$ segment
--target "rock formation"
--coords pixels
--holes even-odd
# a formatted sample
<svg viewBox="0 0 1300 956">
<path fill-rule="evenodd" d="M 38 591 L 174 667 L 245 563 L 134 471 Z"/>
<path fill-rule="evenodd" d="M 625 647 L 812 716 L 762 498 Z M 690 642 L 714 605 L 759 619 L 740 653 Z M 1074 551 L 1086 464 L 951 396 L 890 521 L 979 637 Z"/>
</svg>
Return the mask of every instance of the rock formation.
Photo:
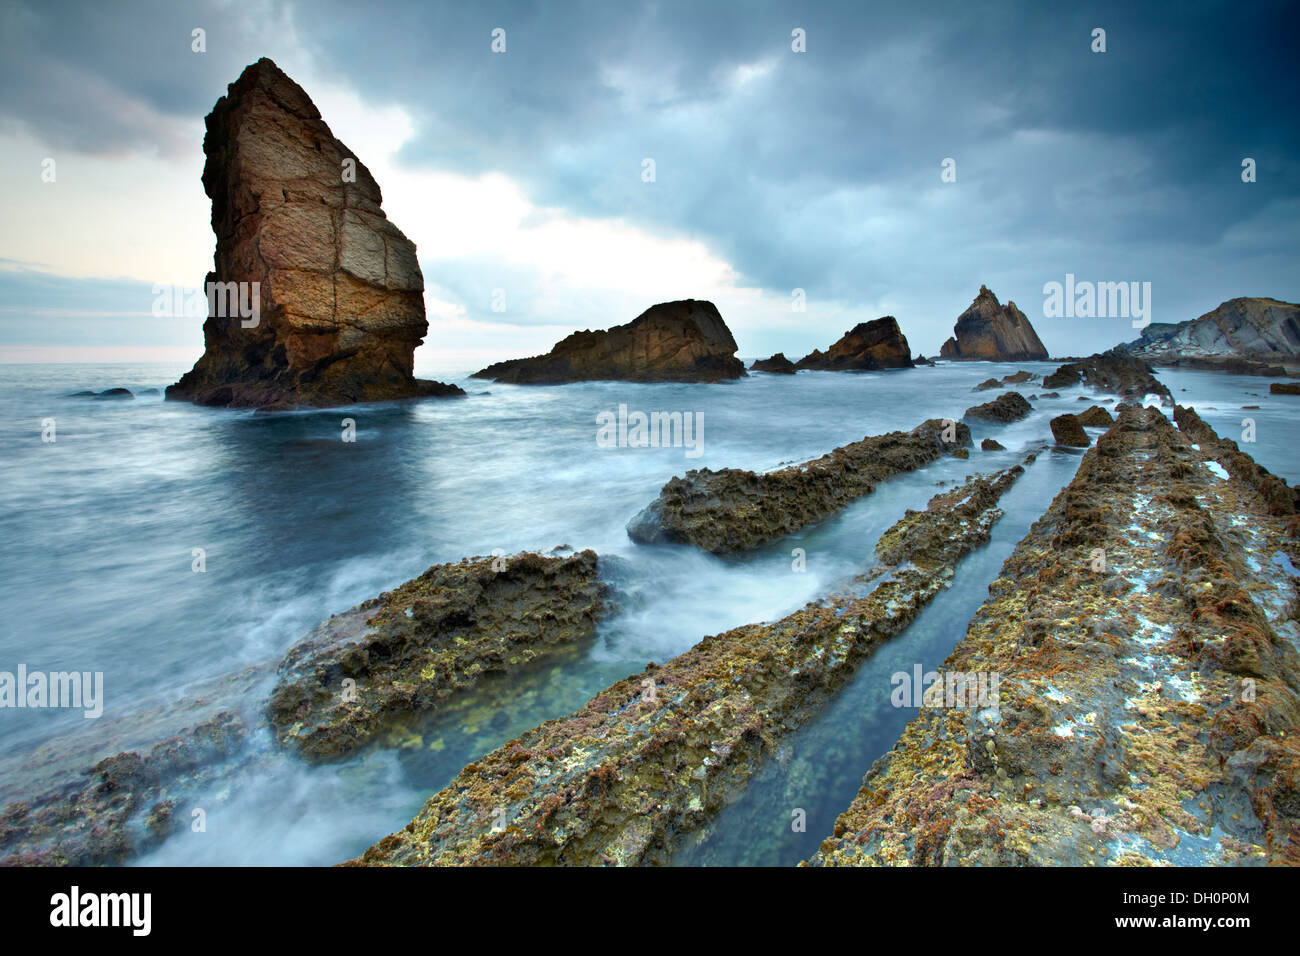
<svg viewBox="0 0 1300 956">
<path fill-rule="evenodd" d="M 1298 605 L 1288 555 L 1296 555 L 1296 491 L 1258 466 L 1231 441 L 1222 440 L 1189 409 L 1175 408 L 1176 429 L 1159 409 L 1123 405 L 1116 423 L 1083 458 L 1075 476 L 1007 559 L 961 641 L 939 670 L 948 674 L 1002 674 L 996 709 L 925 707 L 908 724 L 898 743 L 869 768 L 856 798 L 836 820 L 811 865 L 1115 866 L 1300 865 L 1300 660 L 1293 645 Z"/>
<path fill-rule="evenodd" d="M 205 352 L 191 371 L 167 389 L 167 398 L 236 407 L 324 406 L 409 397 L 463 394 L 459 388 L 413 378 L 413 353 L 427 332 L 422 277 L 414 245 L 384 215 L 379 187 L 366 167 L 332 133 L 305 92 L 265 57 L 244 70 L 206 118 L 204 187 L 213 204 L 211 221 L 217 240 L 214 271 L 208 274 L 209 314 L 204 326 Z"/>
<path fill-rule="evenodd" d="M 1154 377 L 1152 368 L 1144 361 L 1118 347 L 1104 352 L 1061 365 L 1056 371 L 1044 377 L 1043 388 L 1054 389 L 1085 383 L 1092 389 L 1114 392 L 1122 397 L 1141 399 L 1148 394 L 1158 395 L 1172 403 L 1172 396 L 1167 386 Z"/>
<path fill-rule="evenodd" d="M 630 323 L 605 330 L 575 332 L 556 344 L 548 355 L 498 362 L 474 374 L 475 378 L 486 378 L 514 384 L 553 384 L 594 380 L 714 382 L 745 377 L 744 364 L 734 356 L 738 346 L 714 304 L 707 301 L 689 299 L 653 305 Z"/>
<path fill-rule="evenodd" d="M 940 358 L 953 360 L 1025 361 L 1049 359 L 1048 353 L 1025 315 L 1010 300 L 1004 307 L 989 289 L 982 285 L 978 295 L 968 309 L 960 315 L 954 328 L 955 337 L 947 340 L 941 348 Z"/>
<path fill-rule="evenodd" d="M 860 661 L 898 633 L 954 579 L 963 557 L 989 540 L 991 529 L 1003 513 L 997 502 L 1024 471 L 1020 466 L 974 479 L 934 497 L 924 511 L 909 511 L 878 541 L 874 565 L 843 589 L 772 624 L 749 624 L 704 638 L 689 651 L 607 687 L 576 713 L 545 722 L 473 762 L 427 802 L 413 821 L 344 865 L 630 865 L 667 863 L 689 835 L 699 833 L 777 751 L 784 738 L 821 711 L 830 696 L 853 676 Z M 490 821 L 505 807 L 508 824 L 494 832 Z"/>
<path fill-rule="evenodd" d="M 859 324 L 847 332 L 824 353 L 816 349 L 798 362 L 795 367 L 803 369 L 839 371 L 844 370 L 872 370 L 913 367 L 910 348 L 894 316 L 886 316 L 879 319 Z"/>
<path fill-rule="evenodd" d="M 1051 419 L 1049 424 L 1053 435 L 1059 445 L 1072 447 L 1087 447 L 1092 443 L 1078 418 L 1072 414 L 1064 414 Z"/>
<path fill-rule="evenodd" d="M 1005 424 L 1023 419 L 1032 411 L 1032 407 L 1021 393 L 1012 391 L 1003 394 L 993 401 L 967 409 L 963 417 Z"/>
<path fill-rule="evenodd" d="M 837 449 L 818 459 L 761 474 L 733 468 L 693 470 L 666 483 L 657 499 L 635 516 L 627 527 L 629 538 L 642 543 L 689 543 L 716 554 L 741 552 L 824 519 L 858 498 L 871 494 L 881 480 L 921 467 L 972 442 L 968 426 L 932 418 L 913 430 L 868 437 Z"/>
<path fill-rule="evenodd" d="M 1081 425 L 1088 427 L 1108 427 L 1113 424 L 1114 420 L 1108 410 L 1099 405 L 1092 405 L 1085 411 L 1075 416 Z"/>
<path fill-rule="evenodd" d="M 563 557 L 526 553 L 509 557 L 469 559 L 431 567 L 420 576 L 325 622 L 291 650 L 279 668 L 280 679 L 266 711 L 279 741 L 315 761 L 336 759 L 361 747 L 401 721 L 431 711 L 451 696 L 471 688 L 487 674 L 515 672 L 541 657 L 578 649 L 583 640 L 594 636 L 597 619 L 605 612 L 610 589 L 599 580 L 597 554 L 589 550 Z M 355 693 L 349 699 L 342 682 L 350 677 Z"/>
<path fill-rule="evenodd" d="M 1269 394 L 1300 395 L 1300 383 L 1275 383 L 1270 383 Z"/>
<path fill-rule="evenodd" d="M 1225 369 L 1250 374 L 1279 374 L 1275 371 L 1253 371 L 1251 362 L 1236 364 L 1232 360 L 1251 360 L 1255 363 L 1297 363 L 1300 359 L 1300 305 L 1267 298 L 1240 297 L 1225 301 L 1209 312 L 1195 319 L 1179 323 L 1151 323 L 1143 330 L 1140 338 L 1122 347 L 1144 360 L 1159 364 L 1185 364 L 1194 367 L 1217 367 L 1226 365 Z"/>
<path fill-rule="evenodd" d="M 784 352 L 779 352 L 767 359 L 754 360 L 750 367 L 750 371 L 760 371 L 778 374 L 795 374 L 796 370 L 795 364 L 785 357 Z"/>
</svg>

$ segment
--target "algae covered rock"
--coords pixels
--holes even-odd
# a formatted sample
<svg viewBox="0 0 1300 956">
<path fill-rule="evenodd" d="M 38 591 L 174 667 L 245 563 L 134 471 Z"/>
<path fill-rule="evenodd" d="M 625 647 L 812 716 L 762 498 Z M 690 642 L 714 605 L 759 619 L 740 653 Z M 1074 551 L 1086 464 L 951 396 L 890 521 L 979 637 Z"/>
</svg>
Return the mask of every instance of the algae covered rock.
<svg viewBox="0 0 1300 956">
<path fill-rule="evenodd" d="M 822 520 L 854 500 L 871 493 L 882 479 L 918 468 L 971 443 L 969 428 L 959 422 L 931 419 L 909 432 L 893 432 L 845 445 L 816 460 L 761 474 L 741 469 L 691 470 L 683 477 L 674 477 L 664 486 L 658 498 L 630 520 L 626 530 L 632 540 L 647 544 L 688 543 L 719 555 L 747 550 Z"/>
<path fill-rule="evenodd" d="M 433 566 L 417 578 L 326 621 L 291 649 L 279 668 L 279 680 L 266 710 L 278 740 L 314 761 L 334 759 L 354 751 L 400 721 L 433 710 L 444 699 L 478 684 L 485 676 L 512 672 L 543 656 L 571 649 L 595 634 L 597 622 L 609 605 L 610 589 L 600 580 L 597 555 L 589 549 L 563 558 L 532 553 L 475 559 Z"/>
<path fill-rule="evenodd" d="M 1108 427 L 1115 421 L 1108 410 L 1098 405 L 1092 405 L 1085 411 L 1075 416 L 1081 425 L 1088 427 Z"/>
</svg>

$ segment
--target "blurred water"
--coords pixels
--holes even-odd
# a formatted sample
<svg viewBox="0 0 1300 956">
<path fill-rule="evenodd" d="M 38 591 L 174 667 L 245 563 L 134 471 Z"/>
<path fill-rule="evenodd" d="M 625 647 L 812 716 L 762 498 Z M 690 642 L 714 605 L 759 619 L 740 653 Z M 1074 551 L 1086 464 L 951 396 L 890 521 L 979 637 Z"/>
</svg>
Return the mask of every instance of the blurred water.
<svg viewBox="0 0 1300 956">
<path fill-rule="evenodd" d="M 882 373 L 761 375 L 721 385 L 590 383 L 528 388 L 457 378 L 470 397 L 269 415 L 165 403 L 159 394 L 123 401 L 67 397 L 76 390 L 160 389 L 187 369 L 177 366 L 0 366 L 0 612 L 0 669 L 104 671 L 107 720 L 249 664 L 272 664 L 316 623 L 438 563 L 468 556 L 570 545 L 623 559 L 616 581 L 638 598 L 576 659 L 503 685 L 488 712 L 453 713 L 425 728 L 403 752 L 369 754 L 339 766 L 308 769 L 259 745 L 259 771 L 212 795 L 208 840 L 186 833 L 167 842 L 148 863 L 330 863 L 353 854 L 408 821 L 415 808 L 467 762 L 543 720 L 570 712 L 611 681 L 683 652 L 707 633 L 782 616 L 864 565 L 881 530 L 937 492 L 936 483 L 1012 464 L 1049 436 L 1048 418 L 1086 406 L 1071 388 L 1012 426 L 975 426 L 971 461 L 948 460 L 895 480 L 816 527 L 742 558 L 721 560 L 689 548 L 637 546 L 626 538 L 625 524 L 672 475 L 703 467 L 768 468 L 817 456 L 869 434 L 912 427 L 929 417 L 953 417 L 999 393 L 972 393 L 974 383 L 1024 368 L 1043 374 L 1053 363 L 972 363 Z M 703 455 L 688 460 L 683 449 L 598 448 L 595 416 L 624 402 L 635 411 L 691 411 L 704 422 Z M 0 709 L 0 756 L 22 755 L 41 742 L 86 731 L 79 711 Z M 1018 493 L 1026 515 L 1039 513 L 1072 472 L 1077 456 L 1063 455 Z M 1297 463 L 1276 421 L 1249 450 L 1270 468 L 1293 479 Z M 1179 373 L 1197 398 L 1225 386 L 1210 373 Z M 977 442 L 993 434 L 1009 450 L 983 454 Z M 807 572 L 791 570 L 794 547 L 807 550 Z M 56 442 L 41 442 L 42 420 L 56 422 Z M 191 570 L 195 547 L 206 552 L 206 572 Z M 342 441 L 345 418 L 355 420 L 356 442 Z"/>
</svg>

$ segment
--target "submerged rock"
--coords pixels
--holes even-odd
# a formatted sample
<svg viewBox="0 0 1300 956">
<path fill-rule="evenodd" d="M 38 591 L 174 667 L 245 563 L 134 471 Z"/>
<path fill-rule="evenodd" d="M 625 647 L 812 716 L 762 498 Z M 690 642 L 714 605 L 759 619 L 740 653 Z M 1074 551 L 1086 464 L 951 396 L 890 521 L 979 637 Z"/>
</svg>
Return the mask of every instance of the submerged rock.
<svg viewBox="0 0 1300 956">
<path fill-rule="evenodd" d="M 245 69 L 206 118 L 204 188 L 212 203 L 212 225 L 217 241 L 214 269 L 206 283 L 239 284 L 233 303 L 222 292 L 209 292 L 209 315 L 204 324 L 205 352 L 191 371 L 166 390 L 166 397 L 208 405 L 255 407 L 325 406 L 434 395 L 463 395 L 458 387 L 414 378 L 413 353 L 427 332 L 421 273 L 414 244 L 384 216 L 380 188 L 366 167 L 334 136 L 305 92 L 266 57 Z"/>
<path fill-rule="evenodd" d="M 993 401 L 966 409 L 965 417 L 1005 424 L 1023 419 L 1033 411 L 1032 407 L 1021 393 L 1012 391 L 1003 394 Z"/>
<path fill-rule="evenodd" d="M 996 708 L 925 708 L 908 724 L 897 744 L 868 770 L 860 790 L 810 861 L 810 865 L 1211 865 L 1300 863 L 1300 658 L 1293 643 L 1297 625 L 1297 582 L 1278 556 L 1297 556 L 1295 491 L 1266 473 L 1186 409 L 1175 408 L 1178 431 L 1158 409 L 1123 404 L 1116 423 L 1083 458 L 1077 473 L 1004 564 L 987 600 L 941 669 L 946 674 L 1000 676 Z"/>
<path fill-rule="evenodd" d="M 880 564 L 856 578 L 848 588 L 772 624 L 747 625 L 704 639 L 686 653 L 612 685 L 571 716 L 546 722 L 464 768 L 405 828 L 383 839 L 346 865 L 626 865 L 667 863 L 684 836 L 698 830 L 747 783 L 789 733 L 818 712 L 873 648 L 901 632 L 923 607 L 950 583 L 961 557 L 987 541 L 1000 512 L 996 502 L 1022 472 L 1019 466 L 936 495 L 923 512 L 910 511 L 882 537 L 876 549 Z"/>
<path fill-rule="evenodd" d="M 862 323 L 847 332 L 824 353 L 816 349 L 798 362 L 796 367 L 800 369 L 839 371 L 848 370 L 874 370 L 912 367 L 910 347 L 894 316 L 886 316 L 876 320 Z"/>
<path fill-rule="evenodd" d="M 313 761 L 342 757 L 381 735 L 398 723 L 433 710 L 447 698 L 474 686 L 487 675 L 513 672 L 544 656 L 576 650 L 592 635 L 609 599 L 609 588 L 599 580 L 597 555 L 589 549 L 566 557 L 548 557 L 533 553 L 474 559 L 433 566 L 417 578 L 326 621 L 293 648 L 279 667 L 279 680 L 266 710 L 278 740 Z"/>
<path fill-rule="evenodd" d="M 1275 383 L 1270 384 L 1269 394 L 1300 395 L 1300 383 Z"/>
<path fill-rule="evenodd" d="M 795 364 L 785 357 L 784 352 L 779 352 L 767 359 L 755 360 L 750 367 L 750 371 L 760 371 L 779 374 L 795 374 L 796 370 Z"/>
<path fill-rule="evenodd" d="M 1064 414 L 1051 419 L 1050 426 L 1052 433 L 1058 444 L 1073 447 L 1087 447 L 1091 445 L 1091 440 L 1083 429 L 1078 417 L 1071 414 Z"/>
<path fill-rule="evenodd" d="M 975 301 L 959 316 L 954 329 L 954 336 L 944 343 L 939 354 L 942 358 L 952 360 L 1026 361 L 1049 359 L 1048 353 L 1026 316 L 1010 300 L 1004 307 L 989 289 L 982 285 Z"/>
<path fill-rule="evenodd" d="M 693 470 L 666 483 L 657 499 L 631 520 L 627 527 L 629 537 L 641 543 L 689 543 L 716 554 L 745 551 L 824 519 L 856 499 L 872 493 L 879 482 L 899 473 L 915 470 L 960 447 L 971 444 L 969 429 L 964 424 L 931 419 L 910 432 L 893 432 L 845 445 L 818 459 L 761 474 L 739 469 Z M 945 431 L 953 440 L 945 443 Z"/>
<path fill-rule="evenodd" d="M 744 364 L 735 357 L 737 345 L 716 307 L 712 302 L 690 299 L 653 305 L 630 323 L 605 330 L 575 332 L 556 344 L 546 355 L 510 360 L 489 365 L 472 376 L 516 384 L 559 384 L 568 382 L 597 380 L 715 382 L 745 377 Z"/>
</svg>

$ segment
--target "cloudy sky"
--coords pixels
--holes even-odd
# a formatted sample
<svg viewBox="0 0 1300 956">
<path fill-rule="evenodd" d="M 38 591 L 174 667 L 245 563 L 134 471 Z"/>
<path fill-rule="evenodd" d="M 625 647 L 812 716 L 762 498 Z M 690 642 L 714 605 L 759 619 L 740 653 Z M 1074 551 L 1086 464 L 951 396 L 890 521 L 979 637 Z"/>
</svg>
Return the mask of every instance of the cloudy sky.
<svg viewBox="0 0 1300 956">
<path fill-rule="evenodd" d="M 191 361 L 202 352 L 201 319 L 152 318 L 153 283 L 199 284 L 211 265 L 214 242 L 201 177 L 203 117 L 247 64 L 267 55 L 308 91 L 332 129 L 380 181 L 386 213 L 418 245 L 431 327 L 416 368 L 467 371 L 495 359 L 540 352 L 571 330 L 625 323 L 655 302 L 690 297 L 716 301 L 746 357 L 823 348 L 857 322 L 895 314 L 916 353 L 934 354 L 982 283 L 1023 308 L 1053 355 L 1084 354 L 1136 337 L 1130 318 L 1045 318 L 1043 285 L 1073 273 L 1079 280 L 1151 282 L 1153 321 L 1184 321 L 1243 294 L 1300 301 L 1300 182 L 1295 15 L 1284 2 L 1140 4 L 949 3 L 581 2 L 145 2 L 0 2 L 0 361 Z M 1255 160 L 1256 182 L 1242 182 L 1243 159 Z M 493 312 L 493 289 L 505 289 L 506 312 Z M 792 290 L 805 290 L 807 311 L 792 310 Z M 492 52 L 494 29 L 505 30 L 505 53 Z M 206 52 L 193 52 L 193 29 L 204 29 Z M 1095 28 L 1105 29 L 1105 52 L 1093 52 Z M 943 181 L 943 160 L 954 160 L 955 182 Z M 806 51 L 792 50 L 794 30 L 804 30 Z M 654 160 L 654 182 L 643 181 L 644 160 Z"/>
</svg>

